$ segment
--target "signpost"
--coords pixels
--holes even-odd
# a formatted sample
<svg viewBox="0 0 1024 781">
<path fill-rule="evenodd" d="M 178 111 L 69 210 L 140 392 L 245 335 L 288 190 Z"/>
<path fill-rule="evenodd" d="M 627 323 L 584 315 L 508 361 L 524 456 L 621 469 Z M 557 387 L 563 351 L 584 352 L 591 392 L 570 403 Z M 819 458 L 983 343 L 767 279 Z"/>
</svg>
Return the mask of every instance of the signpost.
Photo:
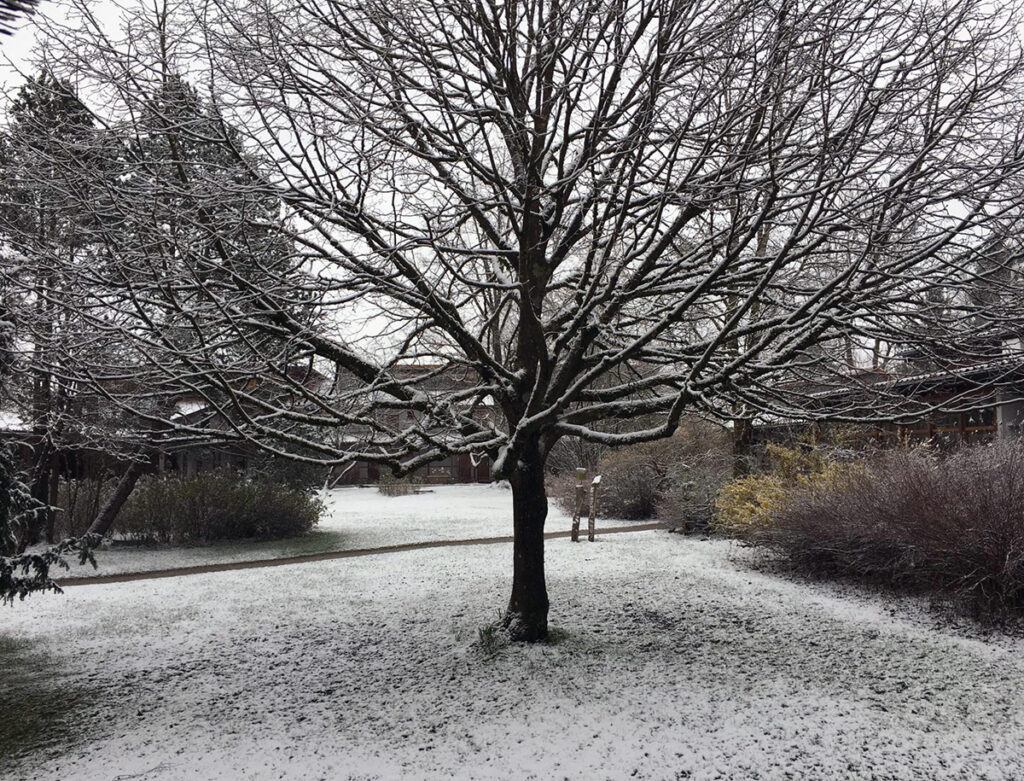
<svg viewBox="0 0 1024 781">
<path fill-rule="evenodd" d="M 584 468 L 577 468 L 575 472 L 576 480 L 574 510 L 572 520 L 571 539 L 574 543 L 579 541 L 579 530 L 582 513 L 587 497 L 587 491 L 585 481 L 588 471 Z M 597 475 L 592 481 L 590 491 L 588 526 L 588 541 L 594 542 L 595 537 L 595 528 L 598 498 L 598 492 L 601 482 L 601 476 Z"/>
</svg>

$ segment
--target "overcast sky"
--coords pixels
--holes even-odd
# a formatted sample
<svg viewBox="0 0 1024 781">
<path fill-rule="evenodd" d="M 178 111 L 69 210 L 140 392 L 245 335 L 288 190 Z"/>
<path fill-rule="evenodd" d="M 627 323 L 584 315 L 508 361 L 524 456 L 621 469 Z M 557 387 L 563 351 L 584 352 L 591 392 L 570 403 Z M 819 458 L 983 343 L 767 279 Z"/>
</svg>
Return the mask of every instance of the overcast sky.
<svg viewBox="0 0 1024 781">
<path fill-rule="evenodd" d="M 34 30 L 31 22 L 25 21 L 20 26 L 12 35 L 0 36 L 0 82 L 5 87 L 15 86 L 21 80 L 17 72 L 23 68 L 34 41 Z M 58 4 L 43 0 L 39 13 L 52 14 L 61 10 Z"/>
<path fill-rule="evenodd" d="M 0 36 L 0 86 L 6 89 L 15 87 L 23 80 L 18 72 L 27 69 L 27 63 L 35 38 L 34 25 L 26 19 L 12 35 Z M 41 0 L 37 14 L 57 19 L 65 17 L 66 9 L 60 0 Z M 108 3 L 97 3 L 99 7 Z"/>
</svg>

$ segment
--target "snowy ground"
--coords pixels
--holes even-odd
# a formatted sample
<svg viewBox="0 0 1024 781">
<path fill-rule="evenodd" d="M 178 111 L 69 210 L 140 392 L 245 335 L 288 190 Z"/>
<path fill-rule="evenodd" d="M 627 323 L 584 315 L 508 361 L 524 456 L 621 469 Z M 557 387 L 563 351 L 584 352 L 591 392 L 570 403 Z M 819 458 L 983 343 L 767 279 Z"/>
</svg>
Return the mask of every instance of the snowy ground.
<svg viewBox="0 0 1024 781">
<path fill-rule="evenodd" d="M 557 643 L 541 647 L 506 647 L 490 657 L 474 647 L 478 628 L 494 618 L 509 589 L 511 546 L 505 544 L 414 551 L 335 561 L 162 580 L 69 588 L 64 597 L 39 597 L 0 613 L 0 777 L 6 779 L 219 778 L 385 779 L 406 778 L 736 779 L 740 778 L 1011 779 L 1024 777 L 1023 640 L 980 639 L 942 627 L 925 614 L 868 596 L 844 595 L 834 588 L 799 584 L 750 570 L 727 542 L 703 542 L 655 531 L 605 537 L 594 543 L 549 542 L 549 581 Z"/>
<path fill-rule="evenodd" d="M 409 543 L 505 536 L 512 534 L 511 494 L 506 484 L 432 486 L 425 489 L 428 493 L 399 497 L 384 497 L 375 488 L 341 487 L 322 494 L 326 509 L 317 528 L 310 535 L 284 540 L 222 544 L 186 548 L 118 546 L 97 553 L 97 570 L 90 565 L 80 566 L 74 561 L 68 576 L 85 577 L 294 556 L 326 552 L 373 548 Z M 552 501 L 548 524 L 552 530 L 569 529 L 570 521 Z"/>
</svg>

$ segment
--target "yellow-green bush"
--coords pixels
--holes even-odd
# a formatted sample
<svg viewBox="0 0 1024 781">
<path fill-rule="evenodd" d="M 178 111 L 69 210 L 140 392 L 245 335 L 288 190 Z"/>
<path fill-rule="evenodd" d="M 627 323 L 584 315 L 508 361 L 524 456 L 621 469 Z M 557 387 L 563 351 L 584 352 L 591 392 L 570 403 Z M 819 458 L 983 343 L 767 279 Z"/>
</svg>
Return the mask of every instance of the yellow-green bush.
<svg viewBox="0 0 1024 781">
<path fill-rule="evenodd" d="M 715 529 L 731 537 L 749 539 L 755 533 L 768 527 L 774 514 L 785 504 L 787 489 L 786 481 L 774 474 L 762 474 L 741 477 L 730 481 L 721 488 L 715 502 Z"/>
<path fill-rule="evenodd" d="M 767 454 L 771 472 L 741 477 L 730 481 L 721 488 L 715 502 L 715 529 L 729 536 L 747 540 L 770 528 L 775 518 L 799 493 L 834 487 L 847 480 L 861 468 L 857 464 L 832 460 L 827 450 L 819 447 L 790 447 L 768 444 Z"/>
</svg>

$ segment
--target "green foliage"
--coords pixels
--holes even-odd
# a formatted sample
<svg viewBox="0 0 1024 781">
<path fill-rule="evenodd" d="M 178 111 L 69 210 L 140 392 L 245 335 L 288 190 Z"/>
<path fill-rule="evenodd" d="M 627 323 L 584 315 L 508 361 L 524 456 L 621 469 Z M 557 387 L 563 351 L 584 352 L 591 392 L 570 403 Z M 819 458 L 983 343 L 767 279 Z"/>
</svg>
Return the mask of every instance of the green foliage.
<svg viewBox="0 0 1024 781">
<path fill-rule="evenodd" d="M 76 96 L 74 86 L 45 72 L 28 80 L 20 89 L 8 112 L 8 128 L 0 137 L 0 188 L 3 192 L 0 222 L 5 232 L 5 238 L 23 253 L 34 255 L 52 251 L 55 242 L 71 247 L 77 244 L 83 225 L 83 213 L 73 205 L 71 193 L 57 180 L 69 170 L 81 170 L 92 163 L 91 141 L 94 130 L 92 115 Z"/>
<path fill-rule="evenodd" d="M 51 578 L 52 568 L 69 569 L 64 556 L 77 552 L 81 564 L 88 562 L 96 566 L 92 551 L 98 540 L 92 537 L 70 538 L 40 553 L 21 553 L 21 532 L 34 517 L 47 509 L 33 498 L 15 470 L 9 447 L 0 444 L 0 604 L 11 603 L 16 599 L 23 599 L 31 593 L 61 591 Z"/>
<path fill-rule="evenodd" d="M 56 146 L 60 141 L 67 142 L 67 134 L 76 134 L 93 125 L 93 120 L 89 111 L 78 97 L 74 87 L 69 81 L 58 79 L 48 72 L 44 71 L 28 79 L 20 89 L 8 112 L 17 132 L 23 129 L 28 143 L 35 147 Z"/>
<path fill-rule="evenodd" d="M 511 643 L 510 632 L 503 626 L 503 618 L 499 617 L 499 621 L 478 628 L 478 636 L 474 646 L 481 655 L 488 659 L 492 659 Z"/>
<path fill-rule="evenodd" d="M 46 508 L 32 497 L 28 488 L 17 473 L 9 447 L 5 444 L 0 444 L 0 555 L 10 555 L 18 551 L 22 544 L 22 533 Z"/>
<path fill-rule="evenodd" d="M 96 564 L 92 549 L 100 540 L 95 536 L 87 536 L 82 538 L 69 538 L 40 553 L 28 553 L 10 557 L 0 557 L 0 604 L 12 603 L 17 599 L 24 600 L 29 594 L 43 592 L 63 593 L 52 579 L 51 572 L 54 568 L 69 569 L 65 556 L 77 552 L 80 564 L 90 563 L 94 568 Z"/>
<path fill-rule="evenodd" d="M 275 539 L 308 533 L 318 521 L 323 509 L 322 503 L 309 492 L 289 487 L 262 477 L 246 477 L 233 472 L 204 472 L 192 478 L 166 477 L 141 479 L 116 521 L 115 530 L 126 537 L 142 542 L 173 543 L 196 543 L 235 539 Z"/>
</svg>

